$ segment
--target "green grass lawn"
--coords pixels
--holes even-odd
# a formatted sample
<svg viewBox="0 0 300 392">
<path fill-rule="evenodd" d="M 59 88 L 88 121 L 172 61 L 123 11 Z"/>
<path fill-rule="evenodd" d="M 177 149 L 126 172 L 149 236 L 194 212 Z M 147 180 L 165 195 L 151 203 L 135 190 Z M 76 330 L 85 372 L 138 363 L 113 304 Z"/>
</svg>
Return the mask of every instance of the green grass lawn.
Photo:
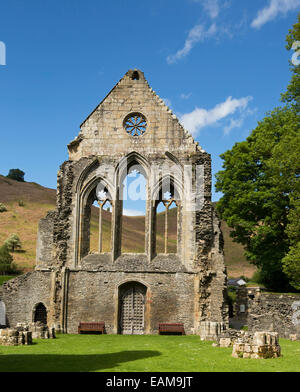
<svg viewBox="0 0 300 392">
<path fill-rule="evenodd" d="M 5 347 L 0 345 L 0 372 L 12 372 L 102 372 L 295 372 L 300 371 L 300 341 L 280 340 L 283 357 L 275 359 L 258 360 L 252 359 L 236 359 L 231 357 L 232 348 L 224 348 L 212 347 L 212 342 L 201 342 L 198 336 L 153 336 L 149 335 L 141 336 L 101 335 L 58 335 L 57 339 L 47 340 L 34 340 L 34 345 L 30 346 Z"/>
<path fill-rule="evenodd" d="M 5 282 L 9 280 L 14 278 L 15 277 L 17 276 L 13 275 L 0 275 L 0 286 Z"/>
</svg>

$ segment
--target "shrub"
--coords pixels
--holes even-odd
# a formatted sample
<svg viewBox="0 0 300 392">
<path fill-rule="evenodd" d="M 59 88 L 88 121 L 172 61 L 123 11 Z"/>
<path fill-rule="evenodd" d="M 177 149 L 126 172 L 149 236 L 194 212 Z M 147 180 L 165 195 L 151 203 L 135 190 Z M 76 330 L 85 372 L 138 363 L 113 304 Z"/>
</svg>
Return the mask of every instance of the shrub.
<svg viewBox="0 0 300 392">
<path fill-rule="evenodd" d="M 10 252 L 14 252 L 17 249 L 21 249 L 22 247 L 22 245 L 19 236 L 16 234 L 12 234 L 5 242 L 5 244 Z"/>
<path fill-rule="evenodd" d="M 4 245 L 0 247 L 0 274 L 3 275 L 7 274 L 12 273 L 17 270 L 15 264 L 11 263 L 13 262 L 13 257 L 10 253 L 8 248 L 6 244 L 4 244 Z"/>
<path fill-rule="evenodd" d="M 241 279 L 243 279 L 246 283 L 250 281 L 250 279 L 249 278 L 244 276 L 243 274 L 240 278 Z"/>
<path fill-rule="evenodd" d="M 258 271 L 255 271 L 250 281 L 255 283 L 262 284 L 263 284 L 263 279 L 262 274 L 260 270 L 256 270 Z"/>
<path fill-rule="evenodd" d="M 300 240 L 295 246 L 291 247 L 289 253 L 287 254 L 283 260 L 283 269 L 286 274 L 290 279 L 292 287 L 295 289 L 299 291 L 300 289 Z"/>
<path fill-rule="evenodd" d="M 7 210 L 6 206 L 2 203 L 0 203 L 0 213 L 3 212 L 7 211 Z"/>
</svg>

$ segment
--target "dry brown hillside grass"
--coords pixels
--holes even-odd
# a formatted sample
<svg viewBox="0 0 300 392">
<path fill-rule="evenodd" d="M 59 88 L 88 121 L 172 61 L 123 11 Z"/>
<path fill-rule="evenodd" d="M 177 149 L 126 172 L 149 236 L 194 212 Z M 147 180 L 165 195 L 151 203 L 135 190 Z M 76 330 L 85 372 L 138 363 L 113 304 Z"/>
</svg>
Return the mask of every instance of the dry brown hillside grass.
<svg viewBox="0 0 300 392">
<path fill-rule="evenodd" d="M 0 245 L 13 233 L 19 234 L 22 244 L 22 251 L 13 253 L 14 261 L 23 271 L 28 271 L 33 269 L 35 265 L 37 232 L 39 220 L 47 215 L 47 211 L 54 210 L 56 201 L 56 191 L 42 186 L 35 183 L 19 182 L 9 179 L 0 175 L 0 203 L 4 203 L 8 210 L 0 214 Z M 229 277 L 238 277 L 242 275 L 249 277 L 253 275 L 255 268 L 247 262 L 243 254 L 243 250 L 242 246 L 233 242 L 229 235 L 230 231 L 225 222 L 222 222 L 222 228 L 224 236 L 225 246 L 225 261 L 227 268 Z M 124 217 L 123 219 L 122 242 L 122 251 L 128 253 L 133 252 L 144 253 L 144 217 Z M 169 234 L 168 249 L 170 253 L 176 252 L 176 232 L 177 228 L 176 217 L 176 209 L 171 209 L 169 213 Z M 111 214 L 104 210 L 103 223 L 103 251 L 108 252 L 110 251 Z M 97 251 L 98 237 L 98 209 L 94 206 L 92 210 L 91 233 L 91 251 Z M 157 219 L 157 246 L 158 252 L 164 252 L 164 214 L 160 213 Z"/>
</svg>

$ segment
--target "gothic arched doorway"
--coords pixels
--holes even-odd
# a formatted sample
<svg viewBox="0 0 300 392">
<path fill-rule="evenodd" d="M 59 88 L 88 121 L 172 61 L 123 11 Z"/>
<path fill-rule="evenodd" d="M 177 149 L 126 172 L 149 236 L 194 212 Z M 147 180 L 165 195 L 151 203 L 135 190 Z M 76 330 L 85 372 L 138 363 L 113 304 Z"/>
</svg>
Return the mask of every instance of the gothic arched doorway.
<svg viewBox="0 0 300 392">
<path fill-rule="evenodd" d="M 40 304 L 37 304 L 34 310 L 34 314 L 33 321 L 36 322 L 40 322 L 43 324 L 47 325 L 47 310 L 43 303 L 38 303 Z"/>
<path fill-rule="evenodd" d="M 140 283 L 136 282 L 130 282 L 126 283 L 119 288 L 119 333 L 123 334 L 127 334 L 140 335 L 144 334 L 145 328 L 145 314 L 146 294 L 147 288 Z"/>
</svg>

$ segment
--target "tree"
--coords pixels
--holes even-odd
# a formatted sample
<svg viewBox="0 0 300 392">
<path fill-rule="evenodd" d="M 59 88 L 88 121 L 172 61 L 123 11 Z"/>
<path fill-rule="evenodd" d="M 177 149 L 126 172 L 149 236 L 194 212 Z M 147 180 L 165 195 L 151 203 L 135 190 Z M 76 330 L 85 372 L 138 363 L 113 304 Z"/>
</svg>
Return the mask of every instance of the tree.
<svg viewBox="0 0 300 392">
<path fill-rule="evenodd" d="M 224 194 L 216 206 L 222 217 L 233 230 L 231 234 L 235 241 L 244 244 L 246 251 L 246 257 L 261 270 L 261 277 L 266 286 L 273 289 L 289 289 L 289 275 L 284 274 L 282 260 L 289 251 L 291 242 L 288 231 L 291 224 L 290 218 L 294 210 L 295 200 L 299 196 L 300 164 L 300 117 L 293 108 L 286 107 L 276 109 L 263 119 L 244 142 L 236 143 L 232 149 L 221 155 L 224 170 L 217 173 L 216 189 Z"/>
<path fill-rule="evenodd" d="M 17 249 L 21 249 L 22 247 L 22 245 L 19 236 L 16 234 L 12 234 L 5 242 L 5 244 L 10 252 L 14 252 Z"/>
<path fill-rule="evenodd" d="M 284 257 L 282 261 L 283 265 L 283 270 L 290 280 L 291 285 L 297 290 L 300 290 L 300 240 L 296 245 L 291 247 L 289 253 Z"/>
<path fill-rule="evenodd" d="M 20 182 L 24 182 L 24 176 L 25 174 L 22 170 L 18 169 L 11 169 L 10 168 L 8 176 L 6 177 Z"/>
<path fill-rule="evenodd" d="M 4 274 L 9 273 L 14 269 L 13 263 L 12 265 L 13 258 L 8 249 L 7 245 L 4 244 L 4 245 L 0 247 L 0 274 Z"/>
<path fill-rule="evenodd" d="M 291 244 L 288 254 L 282 259 L 283 266 L 283 270 L 290 280 L 291 284 L 295 289 L 300 290 L 300 216 L 300 188 L 299 179 L 300 173 L 299 166 L 299 154 L 297 157 L 297 147 L 293 152 L 293 145 L 299 146 L 300 140 L 300 134 L 297 140 L 291 140 L 290 148 L 285 150 L 282 155 L 282 161 L 291 165 L 295 165 L 298 169 L 298 175 L 297 182 L 294 193 L 291 197 L 291 201 L 292 207 L 289 213 L 288 219 L 287 234 Z M 286 92 L 282 96 L 282 101 L 285 102 L 295 109 L 295 111 L 300 115 L 300 64 L 291 61 L 291 65 L 292 77 Z M 300 13 L 299 13 L 297 22 L 289 32 L 286 39 L 287 43 L 286 50 L 297 50 L 296 56 L 299 63 L 300 37 Z"/>
<path fill-rule="evenodd" d="M 287 105 L 283 108 L 276 109 L 265 117 L 252 132 L 245 142 L 237 143 L 232 149 L 221 156 L 224 161 L 223 168 L 217 175 L 216 189 L 225 194 L 216 205 L 222 216 L 233 229 L 232 234 L 234 240 L 245 245 L 247 258 L 259 267 L 261 274 L 260 278 L 268 287 L 278 289 L 292 287 L 299 290 L 300 272 L 300 247 L 299 243 L 300 233 L 300 65 L 291 60 L 292 77 L 286 91 L 280 99 Z M 300 50 L 300 12 L 297 22 L 289 32 L 286 39 L 287 43 L 286 49 Z"/>
<path fill-rule="evenodd" d="M 292 77 L 290 82 L 287 88 L 287 90 L 282 96 L 282 101 L 286 103 L 290 103 L 295 109 L 299 114 L 300 110 L 300 64 L 298 65 L 291 61 L 290 63 L 291 65 Z M 300 43 L 300 13 L 299 13 L 297 22 L 289 32 L 286 39 L 287 43 L 286 47 L 289 51 L 293 49 L 293 45 L 298 42 Z M 300 48 L 297 44 L 294 50 L 298 51 Z"/>
<path fill-rule="evenodd" d="M 282 259 L 283 269 L 284 273 L 286 274 L 290 281 L 290 283 L 296 290 L 300 290 L 300 200 L 299 177 L 297 186 L 298 185 L 297 189 L 295 193 L 291 198 L 291 208 L 289 212 L 288 219 L 288 223 L 286 232 L 288 236 L 290 242 L 290 246 L 288 254 Z"/>
</svg>

